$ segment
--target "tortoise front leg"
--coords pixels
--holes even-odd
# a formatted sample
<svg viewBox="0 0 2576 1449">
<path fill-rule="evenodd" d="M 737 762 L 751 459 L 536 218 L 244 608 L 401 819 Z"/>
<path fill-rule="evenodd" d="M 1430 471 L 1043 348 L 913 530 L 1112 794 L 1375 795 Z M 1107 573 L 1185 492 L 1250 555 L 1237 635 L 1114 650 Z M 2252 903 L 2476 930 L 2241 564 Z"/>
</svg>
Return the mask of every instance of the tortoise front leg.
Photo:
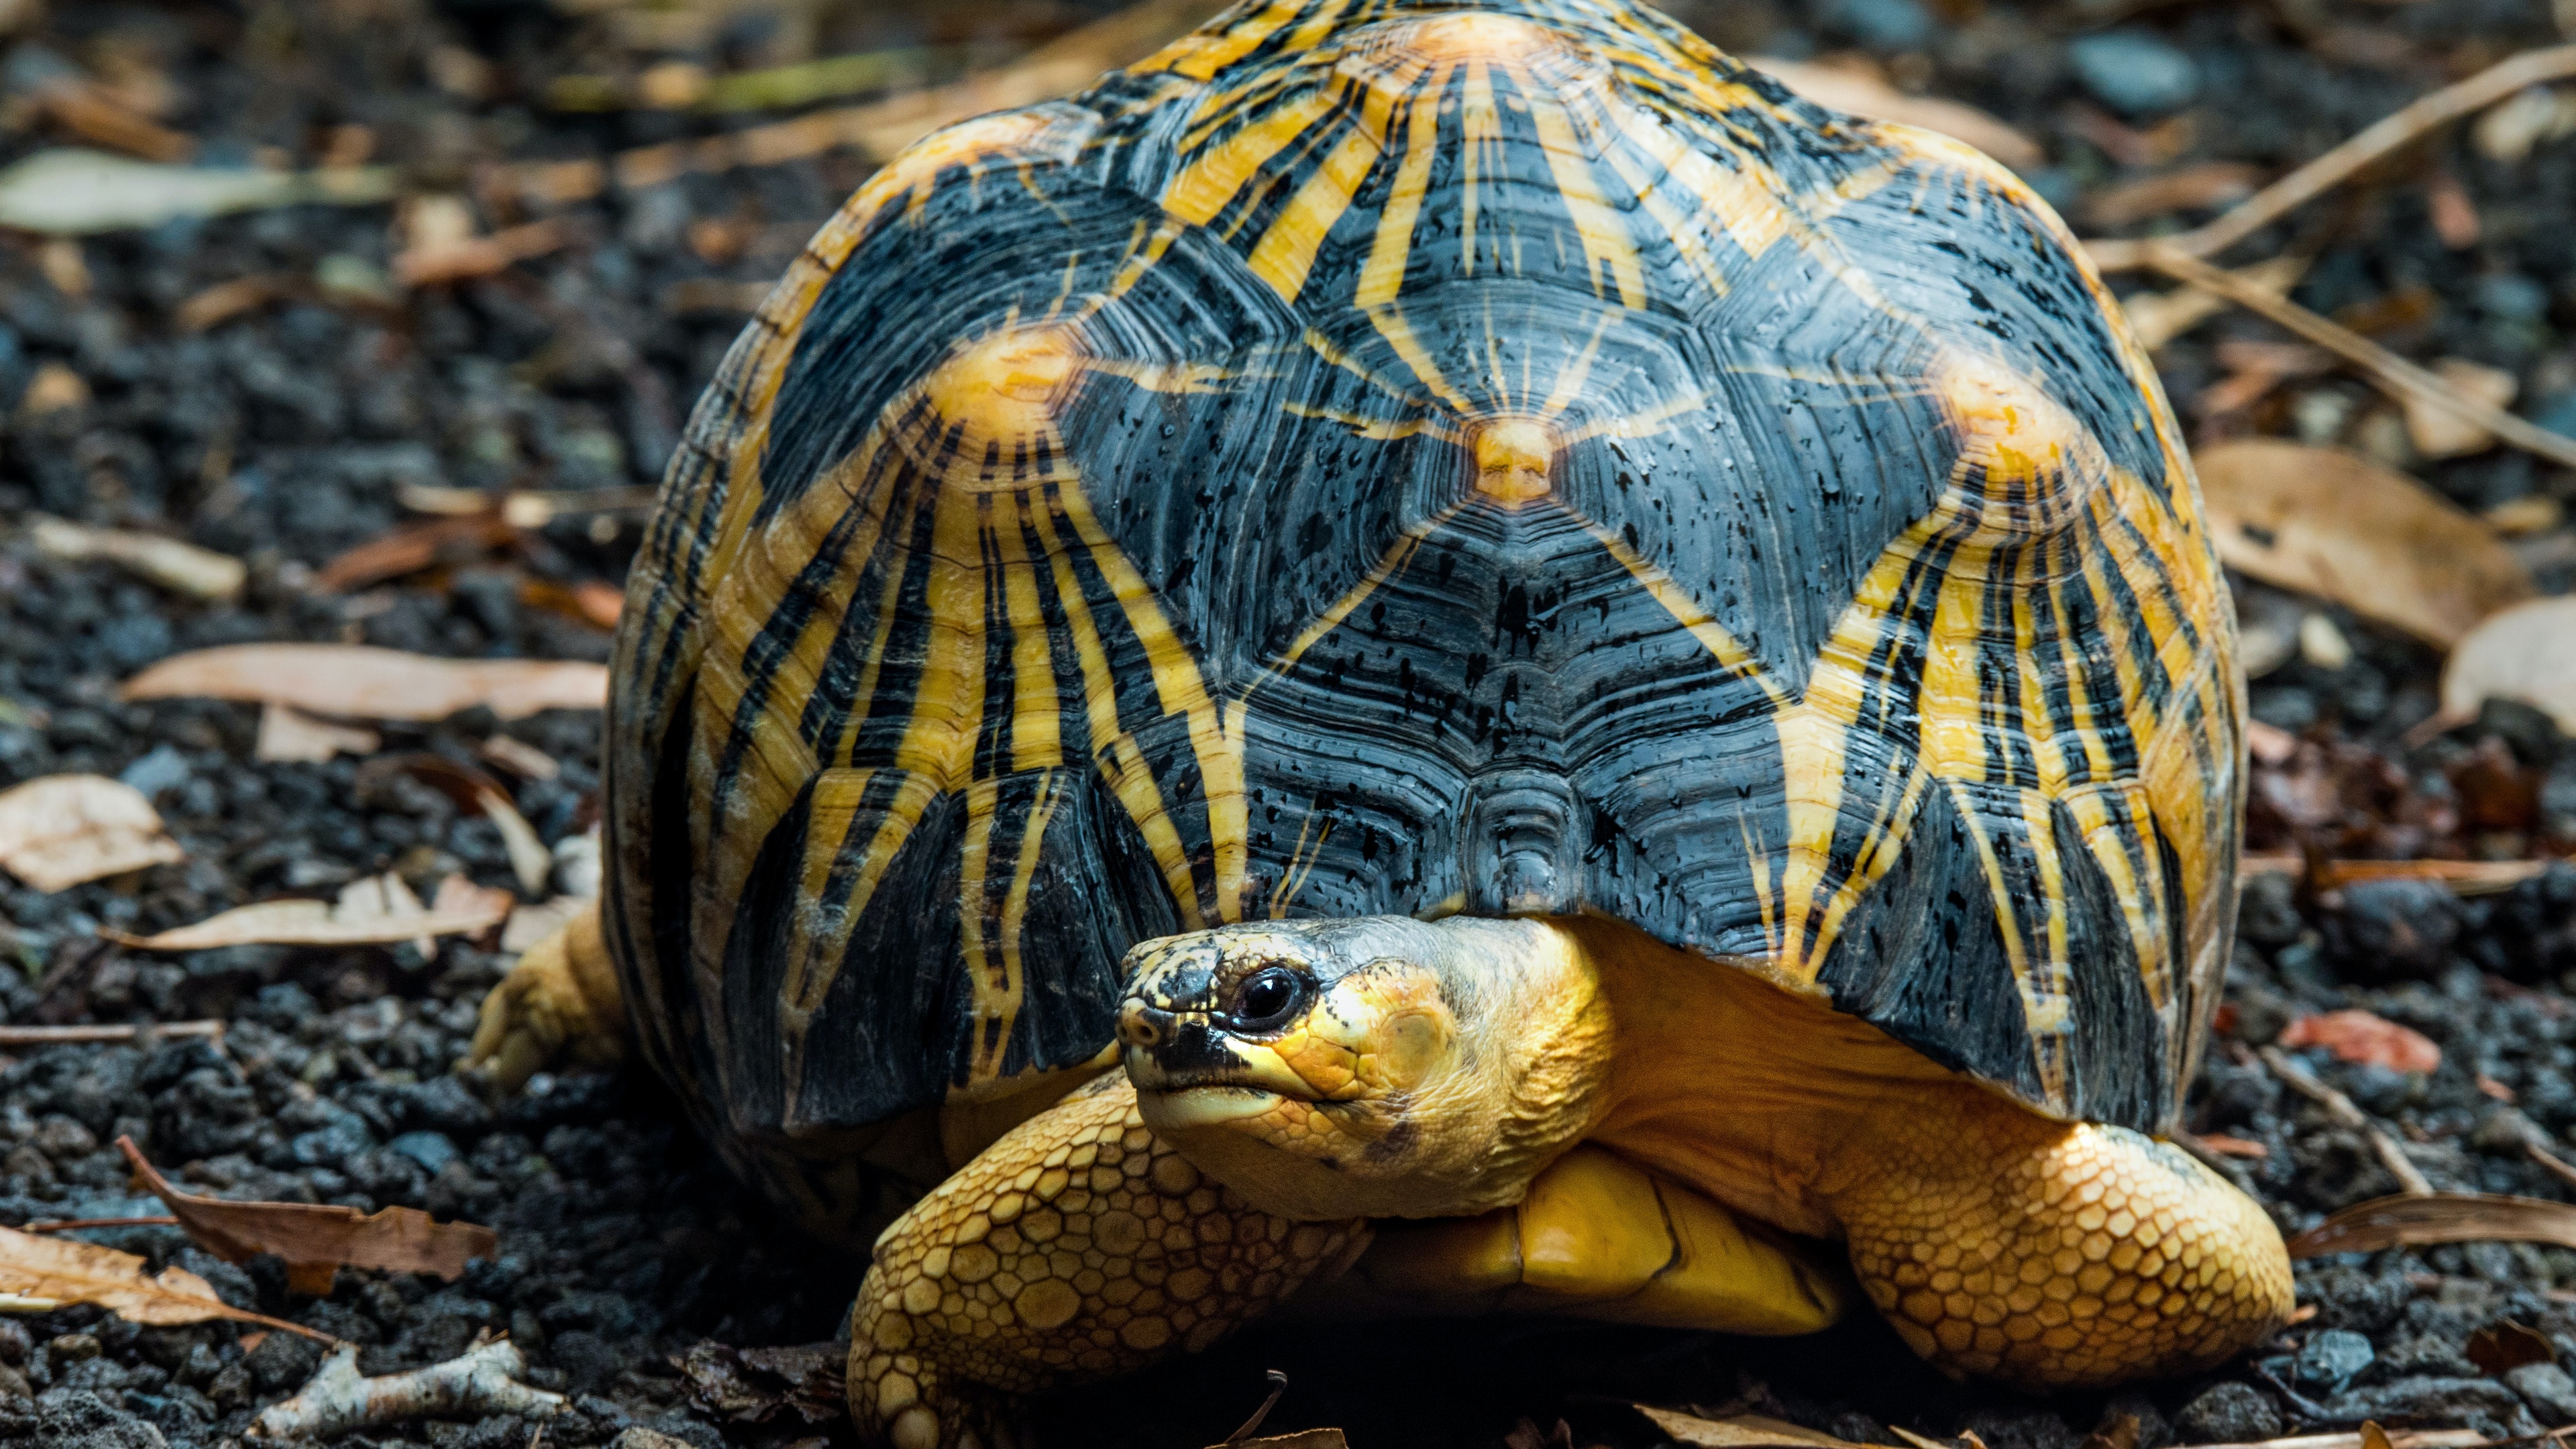
<svg viewBox="0 0 2576 1449">
<path fill-rule="evenodd" d="M 1361 1220 L 1303 1224 L 1256 1211 L 1198 1171 L 1144 1128 L 1125 1074 L 1112 1072 L 1006 1134 L 922 1199 L 882 1235 L 853 1312 L 847 1395 L 861 1436 L 900 1449 L 998 1449 L 1026 1442 L 1013 1400 L 1020 1393 L 1136 1369 L 1174 1352 L 1199 1350 L 1258 1315 L 1319 1270 L 1346 1260 L 1367 1238 Z"/>
</svg>

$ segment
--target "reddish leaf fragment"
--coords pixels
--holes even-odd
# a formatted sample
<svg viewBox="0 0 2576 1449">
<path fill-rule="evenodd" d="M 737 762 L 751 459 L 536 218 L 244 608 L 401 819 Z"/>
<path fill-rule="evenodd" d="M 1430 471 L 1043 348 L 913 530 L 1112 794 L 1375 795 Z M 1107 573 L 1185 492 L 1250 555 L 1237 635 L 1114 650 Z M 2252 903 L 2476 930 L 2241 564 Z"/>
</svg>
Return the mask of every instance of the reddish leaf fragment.
<svg viewBox="0 0 2576 1449">
<path fill-rule="evenodd" d="M 2491 1376 L 2500 1376 L 2514 1369 L 2532 1364 L 2554 1362 L 2557 1356 L 2555 1346 L 2547 1336 L 2510 1319 L 2504 1319 L 2472 1333 L 2465 1346 L 2465 1356 L 2483 1372 Z"/>
<path fill-rule="evenodd" d="M 2347 1063 L 2374 1065 L 2404 1072 L 2431 1072 L 2439 1067 L 2442 1057 L 2441 1048 L 2420 1033 L 2362 1010 L 2349 1009 L 2296 1018 L 2277 1040 L 2285 1048 L 2322 1046 Z"/>
<path fill-rule="evenodd" d="M 160 1174 L 126 1136 L 116 1143 L 145 1188 L 160 1198 L 199 1245 L 230 1262 L 244 1262 L 262 1253 L 274 1253 L 286 1262 L 290 1288 L 319 1296 L 328 1293 L 339 1266 L 429 1273 L 451 1282 L 460 1276 L 473 1258 L 491 1258 L 497 1251 L 497 1234 L 489 1228 L 465 1223 L 440 1224 L 420 1210 L 395 1205 L 366 1216 L 346 1206 L 224 1200 L 181 1193 Z"/>
</svg>

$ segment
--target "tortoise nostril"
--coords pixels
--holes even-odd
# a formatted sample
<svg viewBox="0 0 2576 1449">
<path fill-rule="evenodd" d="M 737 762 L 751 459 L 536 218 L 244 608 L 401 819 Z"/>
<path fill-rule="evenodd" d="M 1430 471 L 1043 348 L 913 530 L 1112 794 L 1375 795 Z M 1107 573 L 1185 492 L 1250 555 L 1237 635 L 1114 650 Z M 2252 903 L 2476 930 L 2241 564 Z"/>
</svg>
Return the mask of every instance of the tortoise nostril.
<svg viewBox="0 0 2576 1449">
<path fill-rule="evenodd" d="M 1118 1033 L 1121 1042 L 1128 1046 L 1146 1048 L 1157 1046 L 1169 1038 L 1174 1019 L 1172 1013 L 1155 1007 L 1138 997 L 1130 997 L 1123 1003 L 1119 1018 Z"/>
</svg>

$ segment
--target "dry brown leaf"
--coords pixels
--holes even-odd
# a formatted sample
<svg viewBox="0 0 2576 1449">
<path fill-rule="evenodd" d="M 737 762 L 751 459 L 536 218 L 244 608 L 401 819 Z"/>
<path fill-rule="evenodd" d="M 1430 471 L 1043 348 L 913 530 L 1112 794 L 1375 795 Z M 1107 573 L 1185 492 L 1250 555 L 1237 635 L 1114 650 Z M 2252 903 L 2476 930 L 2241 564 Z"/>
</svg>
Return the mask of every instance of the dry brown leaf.
<svg viewBox="0 0 2576 1449">
<path fill-rule="evenodd" d="M 281 703 L 316 714 L 403 721 L 435 721 L 476 705 L 488 706 L 502 720 L 516 719 L 548 709 L 601 709 L 606 699 L 607 671 L 604 665 L 580 661 L 452 660 L 360 645 L 296 644 L 248 644 L 189 652 L 157 663 L 126 683 L 119 696 L 126 699 L 201 697 Z"/>
<path fill-rule="evenodd" d="M 511 911 L 497 947 L 503 953 L 523 952 L 567 925 L 576 917 L 594 906 L 596 898 L 565 895 L 539 903 L 521 906 Z"/>
<path fill-rule="evenodd" d="M 2267 1160 L 2269 1156 L 2268 1146 L 2260 1142 L 2219 1133 L 2199 1134 L 2196 1140 L 2202 1147 L 2219 1156 L 2258 1161 Z"/>
<path fill-rule="evenodd" d="M 2495 434 L 2483 426 L 2413 395 L 2402 400 L 2408 434 L 2418 453 L 2431 460 L 2478 453 L 2495 445 Z M 2443 358 L 2431 364 L 2431 370 L 2448 385 L 2495 408 L 2503 408 L 2512 401 L 2519 387 L 2514 373 L 2459 358 Z"/>
<path fill-rule="evenodd" d="M 520 531 L 501 516 L 498 508 L 487 503 L 480 513 L 458 517 L 443 517 L 409 523 L 351 548 L 332 558 L 314 577 L 315 587 L 331 592 L 348 592 L 428 568 L 437 563 L 481 558 L 487 552 L 512 545 Z"/>
<path fill-rule="evenodd" d="M 389 272 L 396 283 L 409 289 L 491 275 L 518 263 L 558 250 L 574 239 L 570 225 L 559 218 L 546 218 L 483 236 L 409 247 L 392 257 Z"/>
<path fill-rule="evenodd" d="M 2199 1449 L 2468 1449 L 2487 1443 L 2485 1436 L 2476 1430 L 2403 1430 L 2390 1434 L 2367 1422 L 2362 1431 L 2291 1436 L 2269 1440 L 2195 1446 Z M 2295 1324 L 2315 1315 L 2315 1305 L 2302 1305 L 2291 1321 Z"/>
<path fill-rule="evenodd" d="M 193 1195 L 177 1190 L 152 1166 L 128 1136 L 116 1141 L 143 1187 L 162 1200 L 195 1241 L 226 1261 L 238 1263 L 272 1252 L 286 1263 L 289 1287 L 301 1292 L 327 1296 L 338 1267 L 428 1273 L 450 1282 L 462 1275 L 470 1261 L 497 1253 L 498 1235 L 489 1228 L 467 1223 L 440 1224 L 421 1210 L 393 1205 L 366 1216 L 347 1206 L 228 1200 Z"/>
<path fill-rule="evenodd" d="M 397 876 L 370 877 L 343 888 L 337 903 L 305 899 L 276 900 L 230 910 L 194 924 L 140 937 L 109 929 L 100 933 L 131 947 L 159 951 L 190 951 L 249 944 L 328 946 L 386 944 L 444 936 L 476 934 L 502 922 L 508 916 L 508 904 L 486 900 L 445 911 L 424 908 Z"/>
<path fill-rule="evenodd" d="M 2277 1040 L 2285 1048 L 2321 1046 L 2346 1063 L 2374 1065 L 2396 1071 L 2429 1073 L 2439 1067 L 2443 1054 L 2438 1046 L 2423 1034 L 2363 1010 L 2348 1009 L 2298 1017 L 2289 1023 Z"/>
<path fill-rule="evenodd" d="M 2502 610 L 2485 619 L 2457 643 L 2444 667 L 2441 692 L 2443 714 L 2458 719 L 2473 718 L 2485 699 L 2519 700 L 2549 713 L 2565 731 L 2576 734 L 2576 595 L 2531 600 Z"/>
<path fill-rule="evenodd" d="M 68 561 L 102 560 L 114 563 L 147 580 L 198 599 L 223 600 L 240 594 L 248 569 L 241 560 L 174 539 L 143 533 L 93 528 L 41 515 L 29 524 L 29 537 L 41 553 Z"/>
<path fill-rule="evenodd" d="M 560 774 L 561 766 L 553 757 L 535 747 L 508 735 L 497 733 L 486 738 L 477 749 L 483 759 L 526 780 L 535 781 L 552 780 Z"/>
<path fill-rule="evenodd" d="M 2504 1319 L 2472 1333 L 2464 1347 L 2464 1355 L 2488 1376 L 2500 1377 L 2514 1369 L 2536 1363 L 2556 1362 L 2557 1350 L 2549 1337 L 2510 1319 Z"/>
<path fill-rule="evenodd" d="M 222 1319 L 260 1323 L 330 1343 L 337 1341 L 306 1327 L 226 1305 L 203 1279 L 175 1266 L 149 1276 L 144 1258 L 76 1239 L 51 1237 L 0 1227 L 0 1312 L 42 1312 L 69 1303 L 90 1303 L 137 1324 L 168 1326 Z"/>
<path fill-rule="evenodd" d="M 1682 1444 L 1713 1449 L 1855 1449 L 1865 1449 L 1848 1441 L 1776 1419 L 1747 1414 L 1711 1419 L 1675 1410 L 1635 1404 L 1635 1408 L 1670 1438 Z"/>
<path fill-rule="evenodd" d="M 382 738 L 374 731 L 320 720 L 285 705 L 272 702 L 264 704 L 254 750 L 257 760 L 277 762 L 322 762 L 341 754 L 370 755 L 379 748 Z"/>
<path fill-rule="evenodd" d="M 0 794 L 0 866 L 39 891 L 53 893 L 93 880 L 182 859 L 184 850 L 164 833 L 160 817 L 142 792 L 111 778 L 87 774 L 64 774 L 31 780 Z"/>
<path fill-rule="evenodd" d="M 2384 1197 L 2346 1208 L 2290 1241 L 2287 1248 L 2294 1259 L 2342 1253 L 2378 1251 L 2389 1247 L 2489 1241 L 2521 1241 L 2576 1248 L 2576 1205 L 2537 1199 L 2496 1195 L 2429 1193 Z"/>
<path fill-rule="evenodd" d="M 1765 56 L 1744 57 L 1744 63 L 1776 80 L 1806 100 L 1868 120 L 1892 122 L 1935 132 L 1972 146 L 2010 167 L 2025 168 L 2043 164 L 2046 154 L 2031 138 L 1990 114 L 1959 102 L 1907 94 L 1862 70 Z"/>
<path fill-rule="evenodd" d="M 2399 879 L 2438 881 L 2463 897 L 2497 894 L 2545 872 L 2547 860 L 2479 861 L 2448 859 L 2366 860 L 2327 861 L 2318 873 L 2321 886 L 2328 889 L 2360 882 Z M 2290 855 L 2245 856 L 2239 861 L 2239 880 L 2263 874 L 2301 874 L 2309 868 L 2302 858 Z"/>
<path fill-rule="evenodd" d="M 553 856 L 497 780 L 473 766 L 432 753 L 422 752 L 372 760 L 360 770 L 358 786 L 363 789 L 369 776 L 391 773 L 405 773 L 443 792 L 462 809 L 489 819 L 501 836 L 523 890 L 532 897 L 544 892 L 553 867 Z"/>
<path fill-rule="evenodd" d="M 2266 438 L 2226 442 L 2195 456 L 2217 548 L 2224 563 L 2263 581 L 2328 600 L 2447 648 L 2489 614 L 2532 596 L 2531 575 L 2485 524 L 2412 479 L 2351 453 Z"/>
</svg>

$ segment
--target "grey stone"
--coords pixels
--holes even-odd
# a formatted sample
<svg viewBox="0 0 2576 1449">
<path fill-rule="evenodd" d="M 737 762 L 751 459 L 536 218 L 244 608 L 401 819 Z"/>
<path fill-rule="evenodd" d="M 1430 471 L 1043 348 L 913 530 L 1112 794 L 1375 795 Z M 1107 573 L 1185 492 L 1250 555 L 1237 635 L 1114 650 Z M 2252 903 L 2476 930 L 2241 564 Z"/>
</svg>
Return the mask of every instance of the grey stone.
<svg viewBox="0 0 2576 1449">
<path fill-rule="evenodd" d="M 2177 1439 L 2183 1443 L 2237 1443 L 2275 1438 L 2282 1432 L 2282 1417 L 2269 1395 L 2250 1385 L 2234 1381 L 2217 1384 L 2201 1394 L 2182 1409 L 2176 1419 Z"/>
<path fill-rule="evenodd" d="M 2096 100 L 2124 116 L 2141 117 L 2168 113 L 2191 103 L 2200 91 L 2199 67 L 2184 52 L 2156 38 L 2135 32 L 2116 31 L 2082 37 L 2069 43 L 2068 54 L 2080 83 Z"/>
<path fill-rule="evenodd" d="M 2326 1394 L 2338 1393 L 2375 1361 L 2376 1353 L 2367 1336 L 2346 1329 L 2329 1329 L 2313 1335 L 2295 1357 L 2295 1373 L 2301 1386 Z"/>
<path fill-rule="evenodd" d="M 2505 1382 L 2516 1391 L 2545 1424 L 2554 1427 L 2576 1423 L 2576 1380 L 2557 1364 L 2544 1362 L 2522 1365 L 2502 1375 Z"/>
</svg>

